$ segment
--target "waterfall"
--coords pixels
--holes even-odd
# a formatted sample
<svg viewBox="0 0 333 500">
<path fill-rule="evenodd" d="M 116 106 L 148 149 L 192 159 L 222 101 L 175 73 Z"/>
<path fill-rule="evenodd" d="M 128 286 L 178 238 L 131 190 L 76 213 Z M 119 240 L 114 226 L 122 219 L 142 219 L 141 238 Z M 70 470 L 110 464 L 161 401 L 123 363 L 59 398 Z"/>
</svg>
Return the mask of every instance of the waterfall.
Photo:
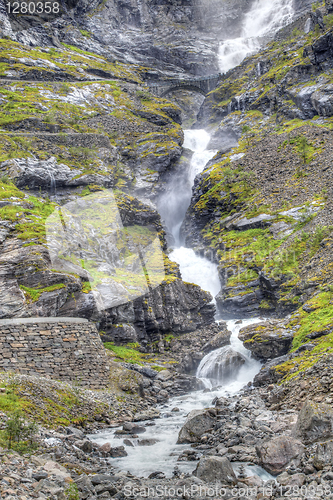
<svg viewBox="0 0 333 500">
<path fill-rule="evenodd" d="M 192 188 L 194 181 L 196 175 L 202 171 L 207 162 L 211 159 L 215 152 L 206 149 L 210 140 L 210 136 L 204 129 L 199 130 L 184 130 L 184 148 L 190 149 L 193 153 L 190 163 L 185 169 L 177 173 L 168 185 L 165 193 L 162 195 L 157 204 L 159 213 L 164 221 L 167 229 L 173 238 L 171 244 L 177 248 L 181 245 L 180 228 L 191 200 Z"/>
<path fill-rule="evenodd" d="M 193 249 L 182 246 L 183 241 L 180 233 L 180 229 L 191 200 L 192 188 L 195 178 L 204 168 L 207 163 L 215 154 L 217 150 L 206 150 L 210 140 L 210 136 L 206 130 L 200 130 L 185 130 L 184 133 L 185 138 L 184 143 L 184 147 L 193 151 L 193 154 L 190 162 L 186 169 L 178 173 L 170 183 L 165 193 L 158 202 L 158 210 L 161 216 L 164 221 L 168 231 L 172 236 L 175 249 L 170 255 L 170 259 L 178 263 L 183 280 L 189 282 L 197 284 L 203 289 L 210 292 L 214 298 L 219 291 L 221 287 L 216 264 L 203 257 L 196 255 Z"/>
<path fill-rule="evenodd" d="M 260 369 L 262 363 L 252 358 L 250 351 L 244 347 L 243 343 L 239 340 L 238 335 L 240 329 L 248 325 L 262 321 L 257 318 L 244 320 L 240 322 L 233 320 L 228 321 L 228 327 L 232 333 L 230 341 L 230 346 L 225 346 L 211 352 L 202 359 L 197 370 L 196 377 L 202 380 L 206 387 L 210 388 L 219 386 L 223 386 L 223 389 L 232 392 L 236 392 L 253 379 Z"/>
<path fill-rule="evenodd" d="M 246 56 L 259 50 L 262 43 L 265 38 L 271 37 L 280 29 L 292 21 L 294 13 L 293 0 L 255 0 L 250 11 L 246 14 L 245 19 L 242 25 L 240 36 L 235 38 L 224 41 L 220 44 L 219 51 L 219 61 L 220 71 L 224 73 L 241 63 Z"/>
</svg>

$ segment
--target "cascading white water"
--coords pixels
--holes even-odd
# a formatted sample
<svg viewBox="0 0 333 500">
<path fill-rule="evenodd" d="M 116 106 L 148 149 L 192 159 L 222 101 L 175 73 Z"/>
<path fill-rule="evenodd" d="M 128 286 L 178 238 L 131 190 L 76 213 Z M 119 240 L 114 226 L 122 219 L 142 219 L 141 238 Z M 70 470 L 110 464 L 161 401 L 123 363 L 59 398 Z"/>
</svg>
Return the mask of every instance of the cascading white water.
<svg viewBox="0 0 333 500">
<path fill-rule="evenodd" d="M 181 247 L 175 250 L 169 255 L 170 259 L 178 263 L 180 267 L 181 274 L 184 281 L 197 284 L 204 290 L 209 291 L 214 298 L 220 290 L 221 286 L 218 274 L 217 264 L 211 262 L 207 259 L 199 256 L 190 248 Z"/>
<path fill-rule="evenodd" d="M 133 446 L 126 446 L 127 457 L 112 460 L 112 464 L 139 476 L 147 477 L 151 473 L 159 470 L 171 477 L 176 463 L 182 471 L 192 471 L 196 464 L 181 462 L 177 463 L 177 457 L 188 445 L 176 445 L 178 433 L 184 422 L 187 414 L 192 410 L 209 406 L 215 396 L 221 397 L 235 394 L 245 385 L 253 379 L 260 369 L 260 363 L 252 358 L 249 352 L 238 338 L 239 329 L 247 325 L 261 321 L 257 319 L 249 319 L 237 324 L 235 320 L 227 320 L 227 326 L 232 333 L 230 346 L 215 350 L 203 358 L 198 368 L 196 376 L 202 380 L 207 387 L 215 387 L 211 392 L 198 392 L 170 400 L 162 409 L 162 418 L 156 420 L 154 425 L 148 427 L 142 438 L 153 438 L 159 442 L 151 446 L 138 446 L 138 439 L 132 439 Z M 215 296 L 220 288 L 217 266 L 206 259 L 196 255 L 193 250 L 181 246 L 180 228 L 191 199 L 192 186 L 195 176 L 202 171 L 215 152 L 206 150 L 209 140 L 209 134 L 203 130 L 187 130 L 185 134 L 184 146 L 194 151 L 191 162 L 187 169 L 174 178 L 164 196 L 159 200 L 158 209 L 169 231 L 173 236 L 175 248 L 169 257 L 179 264 L 183 279 L 197 284 Z M 293 0 L 255 0 L 251 11 L 247 14 L 240 37 L 223 43 L 220 50 L 221 71 L 226 71 L 240 63 L 248 53 L 256 51 L 260 45 L 261 39 L 279 29 L 291 19 L 293 12 L 292 6 Z M 99 444 L 110 442 L 113 447 L 123 444 L 123 440 L 116 437 L 113 429 L 94 435 L 90 435 L 91 439 Z M 249 475 L 258 474 L 265 480 L 274 478 L 257 466 L 246 468 Z M 230 360 L 237 359 L 237 367 L 226 361 L 228 355 Z M 169 411 L 175 406 L 179 407 L 179 412 Z M 235 353 L 230 356 L 230 349 Z M 226 368 L 229 373 L 226 377 Z"/>
<path fill-rule="evenodd" d="M 188 413 L 193 410 L 209 407 L 215 397 L 235 395 L 247 382 L 251 381 L 260 368 L 260 363 L 250 358 L 249 353 L 238 338 L 239 329 L 260 320 L 248 319 L 238 324 L 233 320 L 227 321 L 227 328 L 232 331 L 231 348 L 241 353 L 246 359 L 245 363 L 234 379 L 224 385 L 209 392 L 198 391 L 185 396 L 174 398 L 161 408 L 162 414 L 160 419 L 155 420 L 154 425 L 147 427 L 145 433 L 136 438 L 129 438 L 134 446 L 126 446 L 127 457 L 113 459 L 111 464 L 140 477 L 146 477 L 154 471 L 163 471 L 167 477 L 171 477 L 176 464 L 182 472 L 192 472 L 196 466 L 197 462 L 178 462 L 177 458 L 182 451 L 189 448 L 188 444 L 181 445 L 177 444 L 178 433 L 184 422 Z M 113 448 L 123 444 L 122 435 L 115 435 L 115 429 L 108 429 L 100 433 L 88 436 L 99 445 L 109 442 Z M 258 474 L 265 480 L 273 478 L 259 467 L 247 467 L 246 471 L 248 475 Z M 138 446 L 138 439 L 156 439 L 156 443 L 150 446 Z M 175 407 L 179 408 L 178 412 L 170 411 Z M 199 366 L 197 377 L 202 371 Z M 140 424 L 145 425 L 146 421 Z"/>
<path fill-rule="evenodd" d="M 184 147 L 193 151 L 193 155 L 190 162 L 184 170 L 175 175 L 169 184 L 165 192 L 158 201 L 157 206 L 160 214 L 165 223 L 166 227 L 173 237 L 173 241 L 170 245 L 178 248 L 181 244 L 180 228 L 191 200 L 192 188 L 196 175 L 201 172 L 206 164 L 216 152 L 206 149 L 210 140 L 210 136 L 204 129 L 199 130 L 184 130 Z"/>
<path fill-rule="evenodd" d="M 251 357 L 251 352 L 244 347 L 243 343 L 239 340 L 238 335 L 240 329 L 251 324 L 261 321 L 257 318 L 255 319 L 247 319 L 239 323 L 235 320 L 228 321 L 228 327 L 232 334 L 230 340 L 230 346 L 226 346 L 211 352 L 202 359 L 196 373 L 196 377 L 202 380 L 206 387 L 212 388 L 223 384 L 223 389 L 232 392 L 236 392 L 253 379 L 260 369 L 261 363 Z"/>
<path fill-rule="evenodd" d="M 246 56 L 259 50 L 263 40 L 267 37 L 271 37 L 276 32 L 291 21 L 294 15 L 293 0 L 255 0 L 250 11 L 246 15 L 239 37 L 224 41 L 220 44 L 219 51 L 219 66 L 222 73 L 226 72 L 240 63 Z"/>
<path fill-rule="evenodd" d="M 193 249 L 181 246 L 182 242 L 180 232 L 180 228 L 191 199 L 192 189 L 195 177 L 202 171 L 207 163 L 214 155 L 216 151 L 206 149 L 210 140 L 210 136 L 206 130 L 185 130 L 184 133 L 185 138 L 184 143 L 184 147 L 193 151 L 193 154 L 187 170 L 179 175 L 172 183 L 166 193 L 161 199 L 158 206 L 159 211 L 174 239 L 176 249 L 169 255 L 170 259 L 178 263 L 183 280 L 189 282 L 197 284 L 203 289 L 210 292 L 214 298 L 221 288 L 216 264 L 203 257 L 196 255 Z"/>
</svg>

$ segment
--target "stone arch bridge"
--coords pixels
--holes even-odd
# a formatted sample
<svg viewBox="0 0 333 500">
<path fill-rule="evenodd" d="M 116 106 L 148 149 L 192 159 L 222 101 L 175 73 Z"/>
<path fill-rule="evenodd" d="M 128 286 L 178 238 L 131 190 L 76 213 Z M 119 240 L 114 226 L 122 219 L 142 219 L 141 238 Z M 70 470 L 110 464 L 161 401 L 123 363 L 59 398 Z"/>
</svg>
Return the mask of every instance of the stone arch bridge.
<svg viewBox="0 0 333 500">
<path fill-rule="evenodd" d="M 212 75 L 205 77 L 199 77 L 188 79 L 175 79 L 169 80 L 153 81 L 147 82 L 150 92 L 159 97 L 164 97 L 171 92 L 179 90 L 187 90 L 197 92 L 206 95 L 216 87 L 219 81 L 223 78 L 222 74 L 218 74 L 216 75 Z"/>
</svg>

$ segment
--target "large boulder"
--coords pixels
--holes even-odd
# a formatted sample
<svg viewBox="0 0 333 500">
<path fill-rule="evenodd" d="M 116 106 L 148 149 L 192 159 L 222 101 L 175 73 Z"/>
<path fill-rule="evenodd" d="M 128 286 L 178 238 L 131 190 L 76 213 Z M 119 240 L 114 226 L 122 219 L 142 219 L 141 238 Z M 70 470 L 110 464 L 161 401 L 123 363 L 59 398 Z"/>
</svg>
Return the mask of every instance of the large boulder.
<svg viewBox="0 0 333 500">
<path fill-rule="evenodd" d="M 333 440 L 331 440 L 326 442 L 320 443 L 318 443 L 316 451 L 314 458 L 313 463 L 316 468 L 316 469 L 321 470 L 326 466 L 332 466 L 333 464 Z"/>
<path fill-rule="evenodd" d="M 63 186 L 70 186 L 74 187 L 84 185 L 94 184 L 106 187 L 111 187 L 113 181 L 109 175 L 102 175 L 97 173 L 82 175 L 81 170 L 75 170 L 62 163 L 58 163 L 56 157 L 50 157 L 49 159 L 43 160 L 28 158 L 24 159 L 20 158 L 8 160 L 0 164 L 0 171 L 4 174 L 8 175 L 13 180 L 17 187 L 21 188 L 28 186 L 32 189 L 40 188 L 49 189 L 54 189 Z"/>
<path fill-rule="evenodd" d="M 194 474 L 200 479 L 206 482 L 217 482 L 231 484 L 237 484 L 237 479 L 234 472 L 230 462 L 226 457 L 212 456 L 207 456 L 201 458 L 194 472 Z"/>
<path fill-rule="evenodd" d="M 300 463 L 300 459 L 305 449 L 304 445 L 298 440 L 289 436 L 282 435 L 263 442 L 256 447 L 256 450 L 263 468 L 272 474 L 277 475 L 283 472 L 287 466 L 292 465 L 298 466 Z"/>
<path fill-rule="evenodd" d="M 284 375 L 275 368 L 281 364 L 288 360 L 288 355 L 285 355 L 264 364 L 259 373 L 255 376 L 253 384 L 256 387 L 264 386 L 265 385 L 277 383 Z"/>
<path fill-rule="evenodd" d="M 292 343 L 293 335 L 291 330 L 286 328 L 279 320 L 272 320 L 258 324 L 250 325 L 240 330 L 239 334 L 239 338 L 252 353 L 255 358 L 258 359 L 265 360 L 282 356 L 288 353 Z"/>
<path fill-rule="evenodd" d="M 227 384 L 230 380 L 235 378 L 235 376 L 246 360 L 245 356 L 228 346 L 225 346 L 208 354 L 200 363 L 197 373 L 197 377 L 203 379 L 208 379 L 212 381 L 216 384 Z"/>
<path fill-rule="evenodd" d="M 215 424 L 215 419 L 212 413 L 208 410 L 192 410 L 189 414 L 182 428 L 180 429 L 177 442 L 178 444 L 187 443 L 195 443 L 199 441 L 201 437 L 207 430 L 212 428 Z"/>
<path fill-rule="evenodd" d="M 303 406 L 299 414 L 294 433 L 294 435 L 306 444 L 315 443 L 313 442 L 326 440 L 333 437 L 333 411 L 331 407 L 323 403 L 317 403 L 307 400 Z"/>
</svg>

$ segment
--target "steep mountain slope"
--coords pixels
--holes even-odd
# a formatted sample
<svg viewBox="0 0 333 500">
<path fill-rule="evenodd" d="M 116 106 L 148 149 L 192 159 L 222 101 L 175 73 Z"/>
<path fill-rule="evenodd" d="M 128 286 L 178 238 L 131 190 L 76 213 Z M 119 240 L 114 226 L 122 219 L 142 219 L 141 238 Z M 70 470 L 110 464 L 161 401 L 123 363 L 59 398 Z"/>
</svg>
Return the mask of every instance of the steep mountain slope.
<svg viewBox="0 0 333 500">
<path fill-rule="evenodd" d="M 292 356 L 281 359 L 285 364 L 271 370 L 291 378 L 290 370 L 297 375 L 332 351 L 331 336 L 333 325 L 332 309 L 333 291 L 332 235 L 333 227 L 332 183 L 333 111 L 332 75 L 333 61 L 332 44 L 333 40 L 332 17 L 323 7 L 313 15 L 306 14 L 279 33 L 274 41 L 258 54 L 248 58 L 238 67 L 228 73 L 220 86 L 209 94 L 201 108 L 199 127 L 206 126 L 215 130 L 212 141 L 216 148 L 226 135 L 239 141 L 237 146 L 220 150 L 201 175 L 197 177 L 192 201 L 183 226 L 187 244 L 201 249 L 209 244 L 217 258 L 223 287 L 217 299 L 221 311 L 224 316 L 278 315 L 283 316 L 294 311 L 285 324 L 292 338 Z M 260 327 L 252 335 L 250 343 L 263 343 Z M 307 35 L 303 30 L 310 25 L 309 18 L 314 27 Z"/>
<path fill-rule="evenodd" d="M 91 267 L 92 251 L 99 263 L 119 267 L 126 266 L 128 237 L 132 240 L 131 245 L 148 244 L 154 234 L 160 236 L 161 246 L 165 251 L 164 233 L 159 216 L 155 209 L 132 196 L 156 197 L 163 187 L 159 176 L 175 167 L 180 156 L 183 135 L 180 125 L 180 110 L 168 101 L 151 96 L 143 86 L 137 68 L 107 61 L 102 57 L 68 46 L 57 49 L 32 48 L 4 38 L 0 43 L 2 56 L 0 97 L 1 117 L 0 151 L 1 285 L 1 318 L 33 316 L 81 316 L 103 322 L 104 329 L 110 332 L 110 324 L 120 326 L 115 333 L 123 332 L 123 340 L 134 341 L 174 330 L 191 331 L 212 321 L 214 309 L 209 303 L 211 296 L 194 285 L 185 284 L 180 280 L 177 266 L 165 257 L 162 272 L 166 274 L 162 286 L 148 297 L 140 298 L 141 293 L 136 293 L 137 299 L 129 304 L 112 307 L 113 301 L 100 310 L 96 293 L 100 294 L 106 276 Z M 104 190 L 114 190 L 122 225 L 127 229 L 116 235 L 116 245 L 109 255 L 91 239 L 88 246 L 80 239 L 82 264 L 72 258 L 72 267 L 56 267 L 47 250 L 45 221 L 60 208 L 74 202 L 85 208 L 86 200 L 103 200 Z M 127 291 L 141 283 L 138 274 L 130 267 L 119 273 L 116 287 L 127 287 Z M 112 216 L 110 211 L 106 216 L 106 225 Z M 92 75 L 101 73 L 110 80 Z"/>
<path fill-rule="evenodd" d="M 240 36 L 246 13 L 257 0 L 219 0 L 175 0 L 164 2 L 152 0 L 122 2 L 117 0 L 95 0 L 91 2 L 84 0 L 61 1 L 66 10 L 60 17 L 51 16 L 47 24 L 38 23 L 36 16 L 12 15 L 9 19 L 6 13 L 5 2 L 0 0 L 0 34 L 10 36 L 13 40 L 33 46 L 50 46 L 60 47 L 63 42 L 105 56 L 110 60 L 142 65 L 150 78 L 157 78 L 162 75 L 179 76 L 179 73 L 201 75 L 218 73 L 218 47 L 219 41 Z M 294 7 L 296 16 L 311 4 L 311 0 L 295 0 Z"/>
</svg>

